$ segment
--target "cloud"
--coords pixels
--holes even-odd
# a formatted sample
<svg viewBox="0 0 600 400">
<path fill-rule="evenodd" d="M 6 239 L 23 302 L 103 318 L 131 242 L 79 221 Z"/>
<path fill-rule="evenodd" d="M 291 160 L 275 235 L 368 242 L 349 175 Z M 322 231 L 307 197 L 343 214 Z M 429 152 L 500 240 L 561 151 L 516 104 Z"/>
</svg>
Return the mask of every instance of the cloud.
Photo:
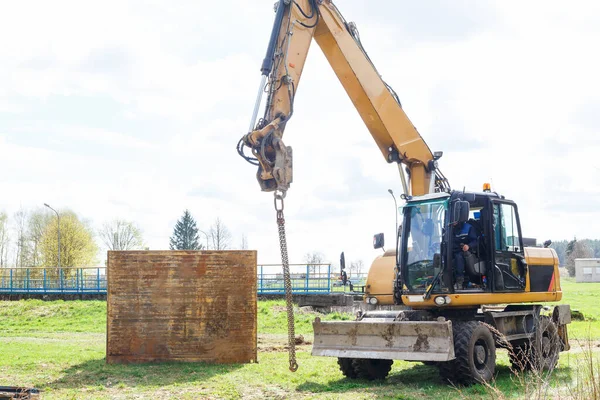
<svg viewBox="0 0 600 400">
<path fill-rule="evenodd" d="M 166 248 L 174 223 L 186 207 L 190 209 L 204 230 L 219 215 L 238 238 L 245 232 L 262 262 L 279 262 L 278 241 L 271 193 L 261 193 L 255 179 L 256 168 L 247 164 L 234 152 L 238 138 L 246 132 L 273 17 L 271 1 L 211 3 L 183 1 L 176 4 L 160 1 L 142 5 L 133 1 L 110 1 L 94 4 L 62 0 L 53 3 L 13 2 L 0 15 L 0 36 L 13 38 L 0 43 L 0 169 L 11 172 L 0 177 L 3 200 L 0 207 L 9 211 L 46 202 L 70 208 L 98 223 L 119 216 L 140 223 L 151 248 Z M 433 150 L 445 151 L 440 164 L 456 189 L 478 189 L 492 178 L 495 189 L 518 202 L 525 234 L 541 238 L 600 237 L 600 230 L 589 222 L 599 216 L 595 207 L 600 184 L 598 157 L 600 124 L 597 120 L 600 62 L 593 51 L 600 39 L 597 3 L 570 4 L 568 14 L 560 2 L 419 3 L 380 1 L 376 7 L 360 0 L 350 0 L 337 4 L 348 20 L 357 21 L 363 42 L 381 74 L 398 92 L 406 113 Z M 285 202 L 291 259 L 299 261 L 307 251 L 320 250 L 332 261 L 345 249 L 366 262 L 379 253 L 371 249 L 371 234 L 384 230 L 390 243 L 395 223 L 393 202 L 386 189 L 401 191 L 396 167 L 386 162 L 317 45 L 312 45 L 295 102 L 295 114 L 285 130 L 284 142 L 294 148 L 294 182 Z"/>
<path fill-rule="evenodd" d="M 108 47 L 110 48 L 93 49 L 88 56 L 84 58 L 79 68 L 83 72 L 108 74 L 129 76 L 130 70 L 132 66 L 130 57 L 128 53 L 125 49 L 117 47 Z"/>
</svg>

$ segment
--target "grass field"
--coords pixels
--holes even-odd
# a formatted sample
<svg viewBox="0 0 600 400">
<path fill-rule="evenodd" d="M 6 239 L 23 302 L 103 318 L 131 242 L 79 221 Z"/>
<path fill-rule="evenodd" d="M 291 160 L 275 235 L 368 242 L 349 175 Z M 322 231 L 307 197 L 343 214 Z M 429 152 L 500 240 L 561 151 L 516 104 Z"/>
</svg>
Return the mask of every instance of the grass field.
<svg viewBox="0 0 600 400">
<path fill-rule="evenodd" d="M 583 312 L 589 321 L 575 321 L 569 330 L 575 350 L 561 355 L 560 367 L 549 380 L 547 391 L 536 395 L 535 376 L 526 376 L 523 381 L 510 373 L 506 352 L 499 351 L 497 376 L 492 388 L 477 385 L 467 388 L 454 388 L 443 383 L 438 377 L 436 368 L 416 363 L 396 361 L 389 378 L 382 382 L 357 381 L 345 379 L 339 371 L 335 359 L 310 356 L 310 344 L 300 346 L 298 354 L 300 369 L 294 375 L 287 370 L 287 354 L 285 349 L 286 327 L 285 310 L 281 301 L 260 301 L 258 312 L 259 334 L 259 364 L 221 366 L 201 364 L 185 364 L 105 365 L 106 304 L 102 301 L 43 302 L 35 300 L 0 303 L 0 385 L 34 386 L 44 391 L 43 398 L 61 399 L 166 398 L 346 398 L 350 399 L 391 398 L 408 399 L 419 398 L 482 398 L 569 397 L 572 393 L 567 387 L 574 384 L 581 373 L 581 367 L 592 353 L 581 350 L 580 342 L 596 346 L 600 337 L 600 311 L 595 305 L 600 284 L 578 284 L 563 280 L 564 302 Z M 297 331 L 311 342 L 311 322 L 317 314 L 310 312 L 299 312 L 296 317 Z M 350 319 L 351 315 L 331 314 L 324 319 Z"/>
</svg>

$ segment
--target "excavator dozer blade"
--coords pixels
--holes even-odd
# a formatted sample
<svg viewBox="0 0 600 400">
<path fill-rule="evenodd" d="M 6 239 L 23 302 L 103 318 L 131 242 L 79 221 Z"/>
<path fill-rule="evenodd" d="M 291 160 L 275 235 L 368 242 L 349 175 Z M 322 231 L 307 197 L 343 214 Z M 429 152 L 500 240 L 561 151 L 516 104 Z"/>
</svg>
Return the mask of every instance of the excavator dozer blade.
<svg viewBox="0 0 600 400">
<path fill-rule="evenodd" d="M 312 355 L 348 358 L 377 359 L 390 359 L 414 361 L 448 361 L 455 358 L 452 325 L 451 321 L 436 322 L 408 321 L 352 321 L 322 322 L 318 318 L 313 322 L 314 334 L 314 340 Z"/>
</svg>

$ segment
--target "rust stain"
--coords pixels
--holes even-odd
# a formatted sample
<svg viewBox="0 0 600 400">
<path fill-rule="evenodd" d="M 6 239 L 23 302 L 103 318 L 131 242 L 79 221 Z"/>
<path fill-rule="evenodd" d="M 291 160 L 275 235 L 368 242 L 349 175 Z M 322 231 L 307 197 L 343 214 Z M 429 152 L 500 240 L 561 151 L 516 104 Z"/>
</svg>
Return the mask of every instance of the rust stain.
<svg viewBox="0 0 600 400">
<path fill-rule="evenodd" d="M 394 330 L 394 326 L 390 324 L 382 334 L 381 337 L 386 341 L 386 345 L 384 345 L 388 348 L 392 348 L 393 346 Z"/>
<path fill-rule="evenodd" d="M 200 361 L 222 363 L 239 363 L 256 361 L 256 330 L 256 251 L 134 251 L 114 252 L 110 251 L 108 257 L 107 363 L 118 363 L 161 361 Z"/>
<path fill-rule="evenodd" d="M 417 339 L 414 346 L 413 347 L 413 351 L 417 352 L 420 351 L 425 351 L 429 350 L 430 346 L 427 335 L 421 332 L 421 329 L 417 326 L 415 328 L 417 335 Z"/>
<path fill-rule="evenodd" d="M 354 326 L 349 332 L 348 335 L 350 339 L 351 345 L 355 346 L 356 345 L 357 345 L 358 330 L 358 326 Z"/>
</svg>

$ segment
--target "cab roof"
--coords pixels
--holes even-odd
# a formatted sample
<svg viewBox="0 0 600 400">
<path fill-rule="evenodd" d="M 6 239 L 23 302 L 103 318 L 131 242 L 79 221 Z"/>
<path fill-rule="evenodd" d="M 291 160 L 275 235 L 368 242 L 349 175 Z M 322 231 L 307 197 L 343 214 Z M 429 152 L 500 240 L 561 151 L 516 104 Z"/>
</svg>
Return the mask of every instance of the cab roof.
<svg viewBox="0 0 600 400">
<path fill-rule="evenodd" d="M 444 199 L 448 198 L 465 200 L 469 201 L 473 201 L 477 198 L 487 197 L 491 198 L 504 199 L 504 197 L 496 192 L 479 192 L 457 191 L 453 191 L 449 192 L 432 193 L 420 196 L 410 196 L 406 198 L 407 205 L 414 202 L 420 202 L 430 200 Z"/>
</svg>

